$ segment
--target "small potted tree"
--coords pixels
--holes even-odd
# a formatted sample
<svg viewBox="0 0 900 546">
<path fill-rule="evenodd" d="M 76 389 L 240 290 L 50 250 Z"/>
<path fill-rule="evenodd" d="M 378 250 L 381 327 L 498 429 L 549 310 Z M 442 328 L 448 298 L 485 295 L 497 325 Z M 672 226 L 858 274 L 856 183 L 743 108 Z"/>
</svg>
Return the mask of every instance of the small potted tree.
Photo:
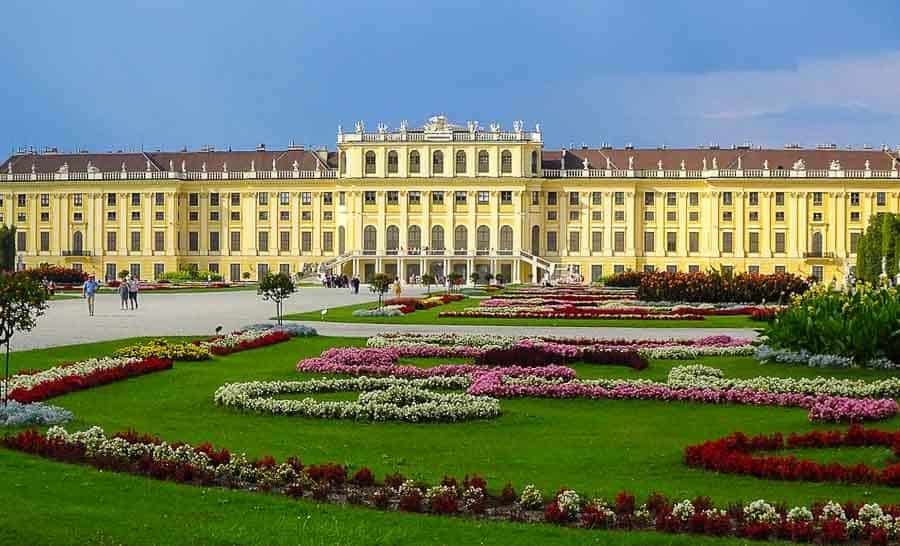
<svg viewBox="0 0 900 546">
<path fill-rule="evenodd" d="M 383 295 L 388 292 L 393 281 L 391 277 L 383 273 L 377 273 L 371 280 L 369 284 L 370 286 L 370 290 L 378 296 L 378 307 L 380 310 L 383 306 Z"/>
<path fill-rule="evenodd" d="M 470 274 L 470 280 L 473 286 L 477 285 L 479 282 L 481 278 L 480 274 L 478 272 L 474 272 Z"/>
<path fill-rule="evenodd" d="M 426 273 L 421 276 L 421 282 L 425 285 L 427 290 L 427 294 L 430 295 L 430 287 L 434 284 L 436 280 L 434 276 L 428 273 Z"/>
<path fill-rule="evenodd" d="M 463 280 L 463 275 L 457 272 L 453 272 L 448 275 L 449 287 L 451 294 L 454 287 L 457 287 L 462 284 Z"/>
<path fill-rule="evenodd" d="M 495 277 L 494 277 L 498 285 L 503 286 L 504 283 L 506 279 L 503 275 L 498 273 Z"/>
</svg>

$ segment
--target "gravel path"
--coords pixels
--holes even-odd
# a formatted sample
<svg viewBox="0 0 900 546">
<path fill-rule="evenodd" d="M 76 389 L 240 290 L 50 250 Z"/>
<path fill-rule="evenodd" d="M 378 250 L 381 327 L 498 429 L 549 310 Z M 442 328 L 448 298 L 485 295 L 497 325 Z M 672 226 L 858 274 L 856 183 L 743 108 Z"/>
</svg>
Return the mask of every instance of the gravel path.
<svg viewBox="0 0 900 546">
<path fill-rule="evenodd" d="M 190 293 L 177 294 L 167 293 L 141 294 L 139 310 L 120 311 L 118 296 L 113 294 L 97 295 L 95 317 L 88 317 L 86 302 L 81 299 L 51 301 L 47 313 L 38 320 L 38 326 L 31 333 L 14 335 L 11 345 L 14 350 L 21 350 L 117 339 L 136 336 L 213 334 L 216 326 L 221 325 L 226 330 L 233 330 L 252 323 L 267 321 L 274 313 L 274 305 L 261 300 L 254 291 Z M 494 332 L 501 335 L 523 335 L 546 334 L 612 338 L 621 337 L 649 339 L 674 337 L 693 338 L 716 334 L 754 337 L 753 329 L 674 328 L 554 327 L 439 325 L 401 325 L 313 322 L 302 322 L 316 328 L 321 335 L 363 337 L 386 331 L 477 333 Z M 318 287 L 303 287 L 285 303 L 285 313 L 296 313 L 375 300 L 364 286 L 357 296 L 344 289 L 330 289 Z M 421 290 L 407 289 L 403 295 L 419 296 Z"/>
</svg>

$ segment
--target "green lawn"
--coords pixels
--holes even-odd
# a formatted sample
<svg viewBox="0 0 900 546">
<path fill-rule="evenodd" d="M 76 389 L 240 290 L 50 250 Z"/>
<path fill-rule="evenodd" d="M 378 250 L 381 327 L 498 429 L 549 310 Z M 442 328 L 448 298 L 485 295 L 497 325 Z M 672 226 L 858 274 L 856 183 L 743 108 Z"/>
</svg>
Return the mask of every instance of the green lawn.
<svg viewBox="0 0 900 546">
<path fill-rule="evenodd" d="M 657 490 L 677 498 L 707 495 L 720 502 L 763 498 L 797 504 L 830 499 L 900 502 L 900 488 L 780 482 L 687 469 L 682 462 L 683 447 L 740 430 L 750 433 L 805 431 L 825 427 L 808 423 L 805 410 L 660 402 L 520 399 L 500 401 L 504 413 L 499 419 L 455 424 L 364 423 L 249 414 L 215 406 L 211 398 L 216 388 L 227 381 L 294 379 L 302 376 L 293 371 L 296 361 L 332 345 L 363 344 L 362 338 L 305 338 L 203 362 L 177 362 L 174 369 L 63 396 L 50 401 L 75 412 L 71 430 L 98 424 L 110 432 L 131 428 L 156 434 L 170 441 L 210 442 L 257 457 L 269 453 L 280 459 L 296 453 L 307 463 L 334 461 L 355 467 L 370 466 L 378 477 L 395 470 L 434 483 L 444 475 L 483 474 L 494 492 L 509 480 L 518 489 L 532 481 L 548 493 L 567 485 L 585 494 L 610 496 L 625 488 L 642 496 Z M 700 538 L 647 534 L 604 533 L 445 518 L 388 514 L 359 508 L 324 506 L 258 494 L 181 486 L 63 465 L 0 449 L 0 483 L 0 502 L 13 506 L 0 529 L 0 543 L 216 543 L 467 544 L 548 543 L 696 544 Z M 130 340 L 13 353 L 12 369 L 47 367 L 62 362 L 106 354 Z M 818 375 L 824 371 L 780 366 L 762 367 L 749 358 L 706 358 L 703 363 L 723 368 L 729 376 L 749 377 L 761 374 L 796 377 Z M 643 372 L 612 366 L 575 365 L 580 377 L 614 377 L 664 379 L 670 367 L 687 362 L 655 361 Z M 821 461 L 865 462 L 878 465 L 891 461 L 888 449 L 847 449 L 797 451 Z M 842 377 L 882 378 L 888 373 L 874 370 L 843 370 L 830 373 Z M 872 425 L 896 431 L 900 417 Z M 433 364 L 435 360 L 415 360 L 408 363 Z"/>
<path fill-rule="evenodd" d="M 707 317 L 703 320 L 658 320 L 604 319 L 556 319 L 510 318 L 438 317 L 440 311 L 458 311 L 472 307 L 477 307 L 479 300 L 467 298 L 463 300 L 450 303 L 396 317 L 356 317 L 351 314 L 355 309 L 370 309 L 378 306 L 374 302 L 329 308 L 325 321 L 331 322 L 369 323 L 378 324 L 422 324 L 483 326 L 488 325 L 523 326 L 613 327 L 653 328 L 759 328 L 763 324 L 744 316 L 719 316 Z M 285 320 L 322 321 L 321 310 L 284 315 Z"/>
</svg>

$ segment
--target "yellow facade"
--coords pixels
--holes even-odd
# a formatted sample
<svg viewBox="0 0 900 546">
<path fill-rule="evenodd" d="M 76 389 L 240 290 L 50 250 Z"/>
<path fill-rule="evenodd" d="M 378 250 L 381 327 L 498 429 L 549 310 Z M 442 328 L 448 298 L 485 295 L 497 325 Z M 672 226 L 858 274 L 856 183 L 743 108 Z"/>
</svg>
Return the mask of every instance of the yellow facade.
<svg viewBox="0 0 900 546">
<path fill-rule="evenodd" d="M 69 162 L 49 173 L 28 167 L 29 154 L 11 157 L 0 179 L 2 221 L 20 230 L 20 263 L 30 267 L 45 263 L 80 267 L 106 278 L 125 268 L 145 279 L 187 266 L 218 271 L 227 279 L 256 278 L 265 271 L 314 272 L 330 269 L 364 278 L 381 271 L 407 280 L 426 271 L 470 273 L 475 270 L 501 273 L 509 280 L 527 282 L 562 273 L 580 273 L 587 281 L 619 271 L 652 268 L 684 271 L 731 267 L 736 271 L 787 272 L 841 279 L 854 260 L 855 242 L 873 213 L 900 211 L 895 159 L 887 152 L 891 168 L 858 170 L 793 168 L 774 171 L 733 169 L 677 170 L 624 168 L 624 164 L 598 169 L 585 162 L 577 168 L 547 169 L 540 128 L 527 132 L 519 123 L 513 132 L 453 127 L 439 117 L 420 130 L 338 133 L 337 153 L 315 170 L 286 170 L 257 168 L 231 164 L 231 172 L 189 171 L 157 164 L 150 155 L 145 172 L 72 171 Z M 418 153 L 418 169 L 411 167 Z"/>
</svg>

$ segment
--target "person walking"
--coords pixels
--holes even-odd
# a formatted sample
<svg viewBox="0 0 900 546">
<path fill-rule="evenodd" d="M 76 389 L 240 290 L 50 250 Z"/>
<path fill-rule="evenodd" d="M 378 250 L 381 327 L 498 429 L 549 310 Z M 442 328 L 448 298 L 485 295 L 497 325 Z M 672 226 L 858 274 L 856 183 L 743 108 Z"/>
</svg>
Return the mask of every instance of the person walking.
<svg viewBox="0 0 900 546">
<path fill-rule="evenodd" d="M 393 292 L 395 297 L 400 297 L 402 292 L 402 289 L 399 277 L 395 277 Z"/>
<path fill-rule="evenodd" d="M 128 283 L 128 293 L 130 305 L 132 310 L 136 310 L 138 307 L 138 301 L 139 279 L 136 277 L 132 277 Z"/>
<path fill-rule="evenodd" d="M 122 279 L 120 283 L 118 288 L 120 297 L 121 310 L 128 310 L 129 292 L 128 281 L 130 280 L 130 276 L 129 276 Z"/>
<path fill-rule="evenodd" d="M 83 282 L 83 297 L 86 298 L 88 304 L 89 316 L 94 316 L 95 293 L 99 287 L 99 284 L 94 275 L 90 275 L 87 281 Z"/>
<path fill-rule="evenodd" d="M 353 291 L 354 295 L 359 293 L 360 280 L 358 276 L 354 276 L 352 280 Z"/>
</svg>

